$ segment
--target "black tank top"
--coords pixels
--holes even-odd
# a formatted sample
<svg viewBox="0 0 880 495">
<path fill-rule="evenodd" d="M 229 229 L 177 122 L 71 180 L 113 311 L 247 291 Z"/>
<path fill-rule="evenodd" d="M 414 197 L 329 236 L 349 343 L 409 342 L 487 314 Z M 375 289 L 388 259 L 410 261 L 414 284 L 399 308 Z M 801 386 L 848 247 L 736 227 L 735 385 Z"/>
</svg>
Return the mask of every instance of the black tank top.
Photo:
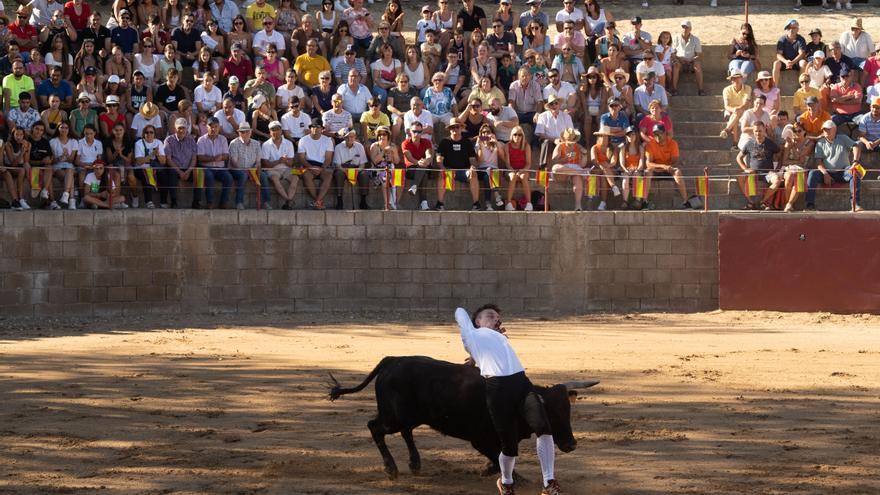
<svg viewBox="0 0 880 495">
<path fill-rule="evenodd" d="M 131 86 L 130 90 L 131 102 L 135 110 L 139 110 L 142 105 L 147 101 L 147 86 L 145 85 L 141 91 L 137 91 L 135 87 Z"/>
</svg>

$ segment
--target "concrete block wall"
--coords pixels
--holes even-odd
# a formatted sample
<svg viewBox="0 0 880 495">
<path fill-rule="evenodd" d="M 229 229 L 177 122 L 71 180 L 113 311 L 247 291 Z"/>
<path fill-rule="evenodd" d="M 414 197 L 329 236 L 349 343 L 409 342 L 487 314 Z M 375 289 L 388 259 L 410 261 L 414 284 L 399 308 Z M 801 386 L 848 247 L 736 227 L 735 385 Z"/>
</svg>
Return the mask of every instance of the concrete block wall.
<svg viewBox="0 0 880 495">
<path fill-rule="evenodd" d="M 124 211 L 0 212 L 0 316 L 84 315 L 105 316 L 141 314 L 412 309 L 434 311 L 495 301 L 512 313 L 551 311 L 571 314 L 595 310 L 610 311 L 649 310 L 695 311 L 718 308 L 717 229 L 719 212 L 618 212 L 584 213 L 313 211 L 128 210 Z"/>
</svg>

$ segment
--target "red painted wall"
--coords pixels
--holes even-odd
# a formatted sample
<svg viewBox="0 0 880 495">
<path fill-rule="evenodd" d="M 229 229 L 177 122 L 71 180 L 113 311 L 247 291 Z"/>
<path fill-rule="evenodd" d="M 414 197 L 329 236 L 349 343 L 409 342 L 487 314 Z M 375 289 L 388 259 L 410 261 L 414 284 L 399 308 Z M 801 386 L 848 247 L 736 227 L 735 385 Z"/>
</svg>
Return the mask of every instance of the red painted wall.
<svg viewBox="0 0 880 495">
<path fill-rule="evenodd" d="M 826 311 L 842 313 L 880 312 L 880 218 L 868 214 L 858 216 L 849 214 L 823 216 L 753 215 L 723 215 L 719 220 L 719 304 L 722 309 L 776 310 L 783 311 Z"/>
</svg>

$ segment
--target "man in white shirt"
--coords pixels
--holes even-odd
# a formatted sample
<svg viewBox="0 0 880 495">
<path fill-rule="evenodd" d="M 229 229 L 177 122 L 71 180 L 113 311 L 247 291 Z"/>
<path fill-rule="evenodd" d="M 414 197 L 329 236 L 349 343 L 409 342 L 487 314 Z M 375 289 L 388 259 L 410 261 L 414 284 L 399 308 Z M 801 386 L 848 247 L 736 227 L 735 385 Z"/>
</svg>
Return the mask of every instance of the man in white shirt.
<svg viewBox="0 0 880 495">
<path fill-rule="evenodd" d="M 541 495 L 560 495 L 562 491 L 554 476 L 555 449 L 551 428 L 542 400 L 535 391 L 507 337 L 503 328 L 499 308 L 491 304 L 486 304 L 477 309 L 471 318 L 463 307 L 456 310 L 455 317 L 460 329 L 463 345 L 470 356 L 467 362 L 478 367 L 486 385 L 486 404 L 501 445 L 499 459 L 501 478 L 496 482 L 501 495 L 514 494 L 513 472 L 518 451 L 519 438 L 517 425 L 523 421 L 534 431 L 537 437 L 536 451 L 541 464 L 544 488 Z"/>
<path fill-rule="evenodd" d="M 672 62 L 673 66 L 672 83 L 672 91 L 674 95 L 677 91 L 679 76 L 682 69 L 691 70 L 695 73 L 699 96 L 705 96 L 705 92 L 703 88 L 703 76 L 701 60 L 702 49 L 699 38 L 691 34 L 692 27 L 690 20 L 684 20 L 681 24 L 681 33 L 673 38 L 672 45 Z"/>
<path fill-rule="evenodd" d="M 515 111 L 509 105 L 503 105 L 500 98 L 494 96 L 490 101 L 490 109 L 486 116 L 495 131 L 496 136 L 499 141 L 506 144 L 510 141 L 512 130 L 519 125 L 518 118 Z"/>
<path fill-rule="evenodd" d="M 573 21 L 575 31 L 582 31 L 585 23 L 584 12 L 579 8 L 575 6 L 574 0 L 563 0 L 563 8 L 558 11 L 555 17 L 555 20 L 557 32 L 563 32 L 563 27 L 565 21 Z"/>
<path fill-rule="evenodd" d="M 289 101 L 288 106 L 288 110 L 281 118 L 282 129 L 285 138 L 291 140 L 296 146 L 300 139 L 308 133 L 308 128 L 311 122 L 310 116 L 302 111 L 300 99 L 294 95 Z"/>
<path fill-rule="evenodd" d="M 426 109 L 422 100 L 420 97 L 413 97 L 410 102 L 411 106 L 410 110 L 404 113 L 403 124 L 403 129 L 409 129 L 414 122 L 419 122 L 423 125 L 422 139 L 432 140 L 433 134 L 433 115 Z"/>
<path fill-rule="evenodd" d="M 360 123 L 360 117 L 368 108 L 368 102 L 372 95 L 367 87 L 360 83 L 361 77 L 359 72 L 355 69 L 351 69 L 348 74 L 347 83 L 338 88 L 337 94 L 342 96 L 343 100 L 343 108 L 352 115 L 353 120 Z"/>
<path fill-rule="evenodd" d="M 246 119 L 244 112 L 236 108 L 234 100 L 230 97 L 225 97 L 222 103 L 222 108 L 212 115 L 220 121 L 220 132 L 230 141 L 239 137 L 238 128 Z"/>
<path fill-rule="evenodd" d="M 264 28 L 254 34 L 253 43 L 253 48 L 255 55 L 255 65 L 259 65 L 262 60 L 269 45 L 273 43 L 280 54 L 286 52 L 286 44 L 284 36 L 279 32 L 274 29 L 274 22 L 263 22 Z"/>
<path fill-rule="evenodd" d="M 349 182 L 348 175 L 348 169 L 355 169 L 355 180 L 360 198 L 360 209 L 368 209 L 366 199 L 369 192 L 370 173 L 364 169 L 368 159 L 363 144 L 357 141 L 357 133 L 353 128 L 343 132 L 344 136 L 343 141 L 336 145 L 333 154 L 333 179 L 337 193 L 336 206 L 337 211 L 343 209 L 343 194 L 345 183 Z"/>
<path fill-rule="evenodd" d="M 263 143 L 261 153 L 261 168 L 267 171 L 268 177 L 283 200 L 282 210 L 292 210 L 296 190 L 299 183 L 299 175 L 293 173 L 292 169 L 295 162 L 295 151 L 292 143 L 283 137 L 281 122 L 273 121 L 269 123 L 270 139 Z M 281 183 L 285 179 L 289 184 L 286 190 Z"/>
<path fill-rule="evenodd" d="M 325 135 L 329 137 L 335 138 L 340 130 L 354 127 L 352 114 L 347 111 L 343 108 L 343 96 L 338 93 L 332 96 L 331 100 L 332 108 L 326 111 L 322 114 L 322 127 Z"/>
<path fill-rule="evenodd" d="M 569 113 L 561 111 L 561 101 L 556 95 L 550 95 L 545 106 L 546 110 L 538 115 L 535 131 L 535 136 L 540 140 L 541 144 L 540 153 L 541 163 L 548 163 L 555 147 L 555 141 L 560 138 L 563 130 L 574 128 L 573 122 Z"/>
<path fill-rule="evenodd" d="M 561 80 L 559 71 L 555 69 L 551 69 L 548 73 L 548 78 L 550 82 L 543 90 L 543 96 L 545 101 L 549 101 L 550 95 L 555 95 L 561 102 L 560 110 L 567 111 L 575 108 L 576 102 L 576 94 L 575 87 L 570 83 Z"/>
<path fill-rule="evenodd" d="M 54 12 L 59 11 L 63 12 L 63 3 L 52 0 L 33 0 L 27 4 L 27 7 L 31 9 L 31 16 L 28 22 L 39 30 L 44 26 L 48 25 L 52 19 Z"/>
<path fill-rule="evenodd" d="M 319 210 L 325 209 L 323 200 L 330 188 L 332 180 L 332 172 L 331 168 L 334 150 L 333 141 L 327 136 L 323 134 L 323 124 L 321 119 L 315 118 L 309 128 L 309 135 L 301 139 L 297 156 L 299 164 L 303 169 L 302 176 L 306 191 L 313 199 L 309 206 Z M 320 191 L 316 190 L 314 181 L 317 177 L 322 181 Z"/>
</svg>

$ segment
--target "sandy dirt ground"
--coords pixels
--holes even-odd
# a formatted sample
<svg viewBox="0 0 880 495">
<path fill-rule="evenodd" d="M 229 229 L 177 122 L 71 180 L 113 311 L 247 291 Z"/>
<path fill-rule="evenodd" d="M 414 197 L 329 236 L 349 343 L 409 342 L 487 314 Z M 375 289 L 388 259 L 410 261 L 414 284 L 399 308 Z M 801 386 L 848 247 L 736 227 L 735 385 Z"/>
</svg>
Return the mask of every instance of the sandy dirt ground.
<svg viewBox="0 0 880 495">
<path fill-rule="evenodd" d="M 494 493 L 494 480 L 477 474 L 485 461 L 462 440 L 444 437 L 422 426 L 415 435 L 423 457 L 423 474 L 414 477 L 406 469 L 406 448 L 398 435 L 388 439 L 402 472 L 398 481 L 388 481 L 365 424 L 375 412 L 372 387 L 332 403 L 326 399 L 327 372 L 332 372 L 345 384 L 356 384 L 383 356 L 421 354 L 458 362 L 466 357 L 450 315 L 435 315 L 416 321 L 370 315 L 153 318 L 106 323 L 45 321 L 37 325 L 0 320 L 0 493 L 43 494 L 485 494 Z M 595 377 L 603 383 L 578 397 L 571 416 L 579 449 L 557 457 L 557 474 L 569 494 L 876 494 L 880 481 L 880 339 L 877 316 L 716 312 L 699 314 L 592 315 L 574 318 L 511 319 L 505 323 L 512 342 L 536 384 Z M 532 482 L 521 487 L 521 493 L 539 493 L 540 472 L 531 440 L 523 442 L 518 471 Z"/>
</svg>

